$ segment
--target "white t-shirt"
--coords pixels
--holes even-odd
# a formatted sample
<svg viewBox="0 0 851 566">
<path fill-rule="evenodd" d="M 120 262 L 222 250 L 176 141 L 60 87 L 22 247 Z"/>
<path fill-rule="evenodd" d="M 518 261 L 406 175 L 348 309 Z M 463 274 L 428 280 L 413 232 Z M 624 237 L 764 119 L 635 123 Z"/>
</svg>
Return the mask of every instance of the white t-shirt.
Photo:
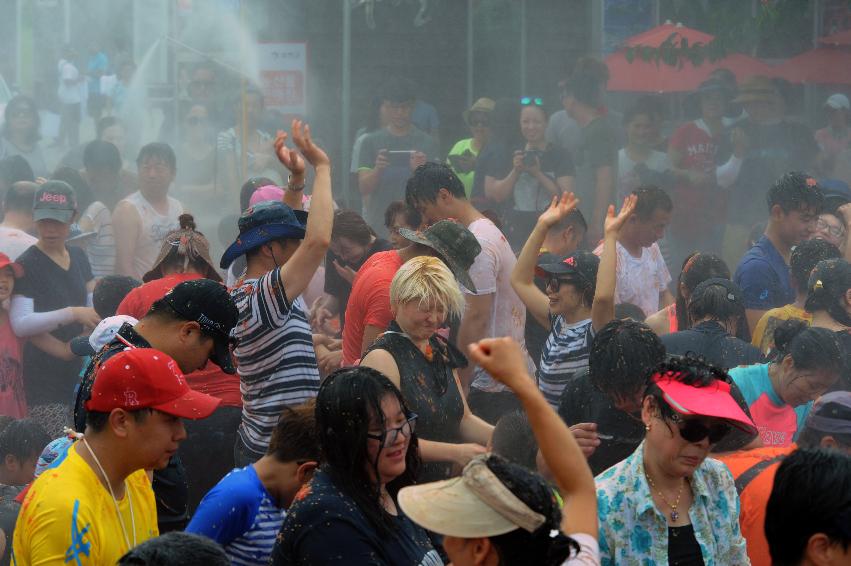
<svg viewBox="0 0 851 566">
<path fill-rule="evenodd" d="M 625 148 L 621 148 L 618 153 L 618 178 L 617 182 L 618 194 L 618 202 L 620 202 L 641 185 L 641 180 L 635 169 L 638 164 L 629 157 Z M 662 152 L 653 150 L 648 158 L 642 164 L 652 171 L 663 172 L 672 168 L 670 160 L 667 154 Z"/>
<path fill-rule="evenodd" d="M 599 544 L 596 538 L 586 533 L 577 533 L 568 535 L 580 545 L 580 550 L 578 554 L 570 557 L 561 566 L 600 566 L 601 562 L 600 559 Z"/>
<path fill-rule="evenodd" d="M 37 238 L 21 230 L 14 228 L 0 226 L 0 252 L 5 253 L 13 262 L 22 253 L 37 242 Z"/>
<path fill-rule="evenodd" d="M 631 303 L 641 308 L 643 312 L 647 315 L 657 312 L 660 308 L 659 295 L 665 289 L 672 279 L 657 242 L 648 248 L 642 248 L 641 258 L 634 258 L 619 241 L 617 247 L 617 274 L 615 300 L 616 304 L 625 303 Z M 603 243 L 593 252 L 599 257 L 602 253 Z"/>
<path fill-rule="evenodd" d="M 467 228 L 474 234 L 482 249 L 469 270 L 469 274 L 477 290 L 476 295 L 494 294 L 490 320 L 485 337 L 512 337 L 525 349 L 524 333 L 526 313 L 526 308 L 510 284 L 510 275 L 516 263 L 516 259 L 507 240 L 499 229 L 489 219 L 483 218 L 472 222 Z M 495 381 L 481 367 L 474 367 L 472 386 L 482 391 L 496 392 L 505 390 L 505 386 Z M 527 367 L 530 373 L 535 370 L 531 360 L 526 354 Z M 471 294 L 468 290 L 463 289 L 465 293 Z"/>
<path fill-rule="evenodd" d="M 177 200 L 168 196 L 169 211 L 165 214 L 160 214 L 145 198 L 140 191 L 136 191 L 124 199 L 135 207 L 141 219 L 141 225 L 137 240 L 133 261 L 135 277 L 141 280 L 144 274 L 151 269 L 159 254 L 165 236 L 170 232 L 179 228 L 178 218 L 183 212 L 182 204 Z"/>
<path fill-rule="evenodd" d="M 62 59 L 58 63 L 59 83 L 57 94 L 59 99 L 62 104 L 77 104 L 82 102 L 82 84 L 79 80 L 80 75 L 76 66 L 69 61 Z"/>
</svg>

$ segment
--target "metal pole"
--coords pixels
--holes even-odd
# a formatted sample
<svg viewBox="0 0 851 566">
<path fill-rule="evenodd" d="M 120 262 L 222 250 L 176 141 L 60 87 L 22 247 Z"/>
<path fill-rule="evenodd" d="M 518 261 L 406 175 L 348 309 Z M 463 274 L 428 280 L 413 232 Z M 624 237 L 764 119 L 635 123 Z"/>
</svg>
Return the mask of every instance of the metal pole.
<svg viewBox="0 0 851 566">
<path fill-rule="evenodd" d="M 343 159 L 339 171 L 343 181 L 343 196 L 347 205 L 351 207 L 352 203 L 350 193 L 350 187 L 351 175 L 350 171 L 351 151 L 350 117 L 351 111 L 351 9 L 349 0 L 344 0 L 342 3 L 343 15 L 342 60 L 342 108 L 341 147 Z"/>
<path fill-rule="evenodd" d="M 468 0 L 467 5 L 467 77 L 466 92 L 467 96 L 466 105 L 467 109 L 473 105 L 474 95 L 474 0 Z"/>
<path fill-rule="evenodd" d="M 22 15 L 23 5 L 23 0 L 16 0 L 16 72 L 15 81 L 18 88 L 22 88 L 22 69 L 23 65 L 22 54 L 23 50 L 22 47 L 23 19 Z"/>
<path fill-rule="evenodd" d="M 527 4 L 526 0 L 521 0 L 520 7 L 520 69 L 521 79 L 520 83 L 521 87 L 521 95 L 527 95 L 526 85 L 527 57 L 527 15 L 526 10 Z"/>
<path fill-rule="evenodd" d="M 70 44 L 71 38 L 71 11 L 70 0 L 64 0 L 63 6 L 64 18 L 64 41 L 65 45 Z"/>
</svg>

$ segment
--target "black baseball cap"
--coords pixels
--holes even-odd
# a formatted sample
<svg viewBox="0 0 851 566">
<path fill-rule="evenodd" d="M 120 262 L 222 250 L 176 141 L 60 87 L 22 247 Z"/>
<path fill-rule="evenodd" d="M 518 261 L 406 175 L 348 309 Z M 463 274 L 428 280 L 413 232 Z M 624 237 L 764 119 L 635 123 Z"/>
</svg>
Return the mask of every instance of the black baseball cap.
<svg viewBox="0 0 851 566">
<path fill-rule="evenodd" d="M 558 277 L 562 276 L 575 278 L 586 285 L 591 286 L 596 286 L 596 279 L 600 261 L 598 257 L 592 253 L 585 251 L 576 251 L 558 260 L 545 263 L 539 262 L 536 271 L 536 275 L 543 278 L 554 276 Z"/>
<path fill-rule="evenodd" d="M 226 373 L 233 374 L 236 370 L 232 362 L 230 347 L 231 343 L 230 333 L 238 321 L 238 309 L 226 288 L 220 283 L 207 279 L 197 279 L 180 283 L 171 289 L 163 298 L 166 304 L 180 316 L 186 320 L 198 322 L 202 329 L 214 338 L 215 347 L 210 359 Z"/>
<path fill-rule="evenodd" d="M 33 204 L 33 221 L 48 219 L 56 220 L 67 224 L 71 223 L 77 208 L 77 200 L 73 187 L 62 181 L 52 180 L 41 184 L 35 193 Z"/>
</svg>

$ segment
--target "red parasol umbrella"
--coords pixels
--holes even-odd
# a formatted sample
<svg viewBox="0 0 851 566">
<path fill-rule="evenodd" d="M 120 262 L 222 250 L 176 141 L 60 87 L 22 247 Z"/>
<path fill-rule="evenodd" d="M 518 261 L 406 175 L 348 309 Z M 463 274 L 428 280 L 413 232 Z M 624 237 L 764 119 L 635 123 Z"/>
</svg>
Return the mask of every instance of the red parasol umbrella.
<svg viewBox="0 0 851 566">
<path fill-rule="evenodd" d="M 847 47 L 851 47 L 851 30 L 844 30 L 818 39 L 818 43 L 823 45 Z"/>
<path fill-rule="evenodd" d="M 625 52 L 621 50 L 608 56 L 605 61 L 609 69 L 610 79 L 607 89 L 613 91 L 652 92 L 658 93 L 669 92 L 690 92 L 695 90 L 714 70 L 724 68 L 733 72 L 738 80 L 742 80 L 753 75 L 780 76 L 777 69 L 758 59 L 742 54 L 734 53 L 714 62 L 707 61 L 695 67 L 688 59 L 681 59 L 679 67 L 671 66 L 661 62 L 648 62 L 641 60 L 637 55 L 631 64 L 626 59 Z"/>
<path fill-rule="evenodd" d="M 819 47 L 787 60 L 778 66 L 777 70 L 783 78 L 795 82 L 802 82 L 814 84 L 851 84 L 851 52 L 846 50 L 824 47 Z"/>
<path fill-rule="evenodd" d="M 688 39 L 689 46 L 699 42 L 707 44 L 714 40 L 714 36 L 689 27 L 684 26 L 680 23 L 674 24 L 669 20 L 663 24 L 641 33 L 630 37 L 624 41 L 623 46 L 634 47 L 640 45 L 654 47 L 658 47 L 673 34 L 678 34 L 673 43 L 679 45 L 681 38 Z"/>
</svg>

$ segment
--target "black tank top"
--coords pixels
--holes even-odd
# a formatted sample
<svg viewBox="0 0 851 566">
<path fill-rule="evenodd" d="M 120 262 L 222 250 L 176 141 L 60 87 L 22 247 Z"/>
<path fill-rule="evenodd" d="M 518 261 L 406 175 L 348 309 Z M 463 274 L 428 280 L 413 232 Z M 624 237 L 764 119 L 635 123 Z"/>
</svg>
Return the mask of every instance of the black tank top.
<svg viewBox="0 0 851 566">
<path fill-rule="evenodd" d="M 419 438 L 438 442 L 461 443 L 460 424 L 463 415 L 463 403 L 460 391 L 453 376 L 453 369 L 467 366 L 467 359 L 458 349 L 438 335 L 431 336 L 432 360 L 428 359 L 401 330 L 396 322 L 392 321 L 387 331 L 374 342 L 367 352 L 378 349 L 387 351 L 394 359 L 399 370 L 402 395 L 409 409 L 417 414 L 416 433 Z M 417 478 L 418 482 L 434 481 L 450 477 L 453 463 L 424 463 Z"/>
</svg>

